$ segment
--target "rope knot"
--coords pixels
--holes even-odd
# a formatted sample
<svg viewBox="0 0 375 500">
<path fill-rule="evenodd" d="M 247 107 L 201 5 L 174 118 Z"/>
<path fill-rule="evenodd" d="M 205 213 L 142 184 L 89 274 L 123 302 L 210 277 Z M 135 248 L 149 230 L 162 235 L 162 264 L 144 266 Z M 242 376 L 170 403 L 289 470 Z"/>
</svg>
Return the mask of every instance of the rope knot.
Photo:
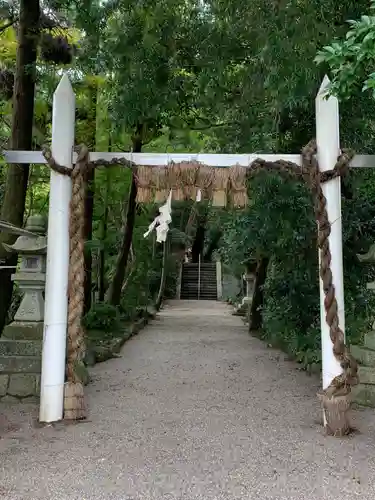
<svg viewBox="0 0 375 500">
<path fill-rule="evenodd" d="M 77 159 L 75 164 L 72 170 L 72 178 L 81 175 L 85 178 L 87 174 L 94 168 L 94 164 L 89 162 L 89 150 L 86 145 L 82 144 L 75 148 L 75 152 L 77 153 Z"/>
</svg>

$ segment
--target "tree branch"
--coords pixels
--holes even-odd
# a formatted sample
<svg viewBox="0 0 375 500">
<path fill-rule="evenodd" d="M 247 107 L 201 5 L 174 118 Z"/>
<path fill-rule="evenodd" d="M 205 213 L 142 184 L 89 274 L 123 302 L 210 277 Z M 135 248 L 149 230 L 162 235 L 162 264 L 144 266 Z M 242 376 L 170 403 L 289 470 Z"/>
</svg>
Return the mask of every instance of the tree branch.
<svg viewBox="0 0 375 500">
<path fill-rule="evenodd" d="M 0 33 L 4 32 L 7 29 L 12 26 L 16 23 L 16 19 L 12 19 L 14 20 L 11 20 L 4 25 L 2 26 L 0 26 Z"/>
</svg>

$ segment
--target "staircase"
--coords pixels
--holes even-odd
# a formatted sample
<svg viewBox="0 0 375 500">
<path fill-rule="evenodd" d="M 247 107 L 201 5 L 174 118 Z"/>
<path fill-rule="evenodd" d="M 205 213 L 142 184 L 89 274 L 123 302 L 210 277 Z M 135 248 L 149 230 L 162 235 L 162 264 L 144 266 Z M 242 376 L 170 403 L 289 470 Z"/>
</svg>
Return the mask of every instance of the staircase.
<svg viewBox="0 0 375 500">
<path fill-rule="evenodd" d="M 217 291 L 217 284 L 216 263 L 184 263 L 182 269 L 181 291 L 180 298 L 183 300 L 217 300 L 218 296 Z"/>
</svg>

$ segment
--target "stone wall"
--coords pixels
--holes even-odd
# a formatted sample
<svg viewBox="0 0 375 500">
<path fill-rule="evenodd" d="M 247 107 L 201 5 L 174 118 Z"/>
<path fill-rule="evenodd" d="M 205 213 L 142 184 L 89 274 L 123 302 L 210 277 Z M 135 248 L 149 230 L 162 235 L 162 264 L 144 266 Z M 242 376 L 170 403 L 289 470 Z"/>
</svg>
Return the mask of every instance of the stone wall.
<svg viewBox="0 0 375 500">
<path fill-rule="evenodd" d="M 41 358 L 42 342 L 40 339 L 26 340 L 15 339 L 3 337 L 0 341 L 0 396 L 1 400 L 15 401 L 26 399 L 35 399 L 39 397 L 40 389 Z M 5 336 L 8 333 L 9 325 L 5 332 Z"/>
</svg>

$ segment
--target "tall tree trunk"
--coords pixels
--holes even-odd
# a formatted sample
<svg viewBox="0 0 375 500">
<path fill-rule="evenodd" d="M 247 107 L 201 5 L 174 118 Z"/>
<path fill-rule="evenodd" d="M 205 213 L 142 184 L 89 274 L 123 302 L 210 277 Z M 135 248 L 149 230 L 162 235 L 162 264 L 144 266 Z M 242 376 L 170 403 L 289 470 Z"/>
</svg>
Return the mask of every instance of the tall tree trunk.
<svg viewBox="0 0 375 500">
<path fill-rule="evenodd" d="M 84 237 L 85 241 L 91 241 L 92 239 L 95 186 L 95 169 L 91 169 L 86 175 L 85 184 L 85 197 L 84 206 L 85 214 Z M 84 306 L 84 313 L 87 313 L 91 307 L 92 295 L 92 252 L 90 248 L 85 248 L 84 256 L 85 264 L 84 295 L 85 299 Z M 96 119 L 98 86 L 93 85 L 90 88 L 90 100 L 89 98 L 90 107 L 88 117 L 88 121 L 91 123 L 93 132 L 88 144 L 88 147 L 94 149 L 96 142 Z"/>
<path fill-rule="evenodd" d="M 39 35 L 40 5 L 38 0 L 20 0 L 20 9 L 18 43 L 13 102 L 11 141 L 11 149 L 16 150 L 31 150 L 32 141 L 37 50 Z M 10 165 L 7 172 L 6 187 L 1 213 L 1 219 L 22 227 L 23 221 L 29 171 L 29 165 Z M 2 270 L 0 282 L 0 331 L 1 333 L 5 324 L 9 307 L 11 302 L 13 286 L 11 279 L 12 270 Z M 4 249 L 1 243 L 4 242 L 12 244 L 16 237 L 0 232 L 0 260 L 7 266 L 17 265 L 17 256 L 10 256 Z"/>
<path fill-rule="evenodd" d="M 84 235 L 85 242 L 92 240 L 93 215 L 94 209 L 94 193 L 95 173 L 95 169 L 91 169 L 86 176 L 85 196 L 84 205 L 85 216 Z M 91 249 L 86 247 L 84 253 L 84 264 L 85 268 L 84 285 L 84 315 L 91 309 L 92 295 L 92 253 Z"/>
<path fill-rule="evenodd" d="M 249 313 L 249 331 L 257 331 L 261 329 L 262 325 L 262 310 L 264 303 L 264 294 L 263 287 L 265 283 L 267 275 L 267 270 L 269 262 L 269 258 L 262 258 L 258 263 L 256 271 L 256 276 L 254 286 L 254 292 Z"/>
<path fill-rule="evenodd" d="M 103 218 L 101 222 L 101 235 L 100 233 L 101 247 L 99 253 L 99 272 L 98 287 L 99 291 L 98 296 L 99 302 L 103 302 L 105 299 L 105 293 L 106 289 L 105 284 L 105 252 L 104 243 L 107 237 L 108 219 L 109 198 L 111 186 L 111 172 L 108 167 L 106 170 L 106 183 L 104 199 L 104 211 Z"/>
<path fill-rule="evenodd" d="M 136 208 L 137 186 L 135 177 L 133 174 L 132 178 L 128 201 L 125 221 L 125 225 L 123 233 L 123 238 L 120 251 L 117 259 L 115 273 L 109 289 L 109 303 L 115 306 L 120 304 L 122 288 L 125 277 L 127 264 L 129 256 L 132 241 L 136 212 Z M 142 141 L 139 133 L 133 140 L 133 153 L 139 153 L 142 149 Z"/>
</svg>

